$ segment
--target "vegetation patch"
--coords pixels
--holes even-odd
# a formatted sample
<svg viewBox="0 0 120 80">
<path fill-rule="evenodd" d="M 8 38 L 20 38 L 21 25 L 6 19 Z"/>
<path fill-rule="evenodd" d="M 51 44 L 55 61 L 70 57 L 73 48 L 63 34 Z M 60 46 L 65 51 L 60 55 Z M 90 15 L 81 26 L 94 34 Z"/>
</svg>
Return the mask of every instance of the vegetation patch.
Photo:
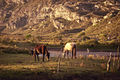
<svg viewBox="0 0 120 80">
<path fill-rule="evenodd" d="M 106 63 L 108 58 L 101 59 L 100 57 L 94 57 L 92 58 L 88 56 L 89 57 L 81 56 L 77 57 L 77 59 L 67 59 L 61 58 L 59 68 L 59 72 L 58 69 L 58 58 L 54 57 L 51 57 L 49 62 L 46 61 L 44 62 L 43 63 L 41 59 L 39 62 L 35 62 L 31 55 L 25 54 L 7 54 L 3 53 L 5 54 L 0 54 L 0 79 L 3 80 L 3 79 L 6 80 L 24 80 L 28 79 L 31 80 L 35 79 L 50 80 L 68 80 L 68 79 L 72 80 L 76 79 L 89 80 L 110 80 L 108 79 L 114 80 L 118 80 L 120 79 L 119 74 L 119 72 L 112 72 L 112 67 L 110 72 L 108 72 L 106 70 Z M 41 58 L 42 60 L 42 57 Z"/>
</svg>

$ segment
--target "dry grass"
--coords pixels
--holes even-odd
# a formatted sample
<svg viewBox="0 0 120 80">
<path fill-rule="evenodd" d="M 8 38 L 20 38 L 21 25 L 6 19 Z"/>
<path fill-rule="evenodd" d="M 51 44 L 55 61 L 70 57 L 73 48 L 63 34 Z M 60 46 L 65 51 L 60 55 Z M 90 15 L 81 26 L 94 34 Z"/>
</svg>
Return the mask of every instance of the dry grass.
<svg viewBox="0 0 120 80">
<path fill-rule="evenodd" d="M 106 59 L 102 59 L 99 57 L 96 58 L 96 57 L 92 55 L 86 56 L 80 56 L 76 59 L 64 59 L 62 58 L 60 62 L 60 69 L 59 73 L 57 72 L 58 64 L 58 59 L 54 57 L 51 57 L 49 62 L 46 61 L 44 62 L 43 63 L 41 59 L 40 60 L 39 62 L 34 62 L 34 60 L 32 56 L 27 54 L 7 54 L 4 53 L 0 54 L 0 79 L 8 80 L 10 79 L 14 80 L 15 79 L 19 80 L 19 78 L 25 80 L 29 78 L 29 80 L 37 79 L 36 78 L 37 76 L 39 80 L 42 76 L 42 79 L 46 79 L 46 80 L 50 79 L 54 80 L 58 79 L 59 80 L 64 80 L 64 78 L 70 79 L 68 78 L 74 75 L 80 75 L 76 77 L 78 78 L 81 78 L 79 77 L 86 78 L 82 80 L 89 80 L 82 74 L 85 74 L 89 79 L 93 79 L 92 77 L 88 76 L 88 73 L 92 73 L 89 75 L 93 76 L 98 75 L 95 77 L 99 78 L 101 74 L 101 73 L 106 74 L 106 64 L 107 60 Z M 100 79 L 104 80 L 104 76 L 100 78 Z M 30 77 L 31 75 L 33 76 L 32 78 Z M 75 77 L 71 78 L 74 79 Z M 9 78 L 9 79 L 7 78 L 8 76 Z M 110 78 L 108 77 L 107 77 L 108 79 Z M 24 76 L 27 75 L 29 76 Z M 41 58 L 43 57 L 39 57 Z M 65 76 L 66 74 L 67 76 Z M 68 75 L 69 77 L 67 77 Z"/>
</svg>

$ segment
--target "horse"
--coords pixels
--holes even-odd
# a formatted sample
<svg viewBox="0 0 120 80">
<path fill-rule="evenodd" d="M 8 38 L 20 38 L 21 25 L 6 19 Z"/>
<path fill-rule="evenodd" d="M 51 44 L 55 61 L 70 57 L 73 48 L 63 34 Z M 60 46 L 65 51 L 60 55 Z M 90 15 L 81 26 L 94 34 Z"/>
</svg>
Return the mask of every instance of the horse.
<svg viewBox="0 0 120 80">
<path fill-rule="evenodd" d="M 39 62 L 39 54 L 42 54 L 43 55 L 43 59 L 42 59 L 44 63 L 44 59 L 46 55 L 47 57 L 47 59 L 49 62 L 50 54 L 48 51 L 46 46 L 44 45 L 39 45 L 35 46 L 36 47 L 32 50 L 31 51 L 32 54 L 35 58 L 35 62 L 36 60 L 36 56 Z"/>
<path fill-rule="evenodd" d="M 68 55 L 71 51 L 72 55 L 72 59 L 75 58 L 76 58 L 76 43 L 72 42 L 68 42 L 70 43 L 66 43 L 65 47 L 64 45 L 63 54 L 64 59 L 66 54 L 67 58 L 68 56 Z"/>
</svg>

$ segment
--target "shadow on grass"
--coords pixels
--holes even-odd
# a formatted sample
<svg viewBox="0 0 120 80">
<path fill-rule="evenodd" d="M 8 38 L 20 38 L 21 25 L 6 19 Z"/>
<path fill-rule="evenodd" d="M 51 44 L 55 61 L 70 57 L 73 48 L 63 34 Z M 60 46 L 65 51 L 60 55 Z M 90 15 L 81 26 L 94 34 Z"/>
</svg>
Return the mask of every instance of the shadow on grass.
<svg viewBox="0 0 120 80">
<path fill-rule="evenodd" d="M 1 51 L 1 52 L 11 54 L 9 53 L 16 54 L 20 54 L 18 53 L 24 54 L 28 54 L 29 53 L 28 50 L 16 48 L 6 47 L 8 48 L 0 47 Z"/>
<path fill-rule="evenodd" d="M 26 71 L 18 71 L 6 70 L 8 71 L 4 70 L 0 70 L 0 80 L 120 80 L 120 75 L 119 77 L 120 72 L 113 73 L 109 72 L 110 73 L 106 72 L 102 72 L 88 71 L 82 71 L 78 73 L 72 72 L 67 72 L 53 73 L 49 71 L 46 72 L 42 71 L 44 72 L 37 70 L 39 71 L 24 70 Z"/>
</svg>

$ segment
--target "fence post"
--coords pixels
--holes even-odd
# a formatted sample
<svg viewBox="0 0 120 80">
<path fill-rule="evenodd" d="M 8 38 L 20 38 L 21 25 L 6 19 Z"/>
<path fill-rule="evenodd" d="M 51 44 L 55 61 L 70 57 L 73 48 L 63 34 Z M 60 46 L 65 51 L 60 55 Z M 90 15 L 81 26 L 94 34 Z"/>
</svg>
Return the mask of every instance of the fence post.
<svg viewBox="0 0 120 80">
<path fill-rule="evenodd" d="M 109 59 L 107 63 L 107 71 L 110 71 L 110 67 L 111 61 L 111 52 L 110 55 Z"/>
<path fill-rule="evenodd" d="M 59 74 L 60 68 L 60 57 L 58 60 L 58 64 L 57 71 Z"/>
<path fill-rule="evenodd" d="M 88 47 L 87 49 L 87 53 L 90 53 L 90 51 Z"/>
<path fill-rule="evenodd" d="M 116 59 L 115 61 L 116 55 L 114 53 L 113 62 L 113 71 L 117 70 L 115 69 L 115 65 Z"/>
<path fill-rule="evenodd" d="M 118 56 L 117 61 L 117 67 L 119 71 L 120 69 L 120 65 L 119 61 L 120 63 L 119 54 L 119 47 L 118 45 L 117 52 L 117 58 Z"/>
<path fill-rule="evenodd" d="M 58 56 L 58 62 L 57 73 L 61 72 L 60 71 L 60 66 L 61 56 L 61 52 Z M 61 48 L 61 50 L 62 50 L 62 49 Z"/>
</svg>

